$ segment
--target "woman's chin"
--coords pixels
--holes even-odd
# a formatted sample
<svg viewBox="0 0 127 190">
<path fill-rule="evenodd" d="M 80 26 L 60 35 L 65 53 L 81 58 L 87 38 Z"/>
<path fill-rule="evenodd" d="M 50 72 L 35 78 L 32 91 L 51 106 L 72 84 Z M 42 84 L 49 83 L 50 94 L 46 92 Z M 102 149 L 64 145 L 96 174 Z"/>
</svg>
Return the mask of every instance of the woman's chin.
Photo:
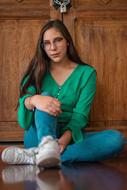
<svg viewBox="0 0 127 190">
<path fill-rule="evenodd" d="M 53 57 L 52 62 L 57 63 L 62 62 L 62 59 L 58 58 L 54 58 Z"/>
</svg>

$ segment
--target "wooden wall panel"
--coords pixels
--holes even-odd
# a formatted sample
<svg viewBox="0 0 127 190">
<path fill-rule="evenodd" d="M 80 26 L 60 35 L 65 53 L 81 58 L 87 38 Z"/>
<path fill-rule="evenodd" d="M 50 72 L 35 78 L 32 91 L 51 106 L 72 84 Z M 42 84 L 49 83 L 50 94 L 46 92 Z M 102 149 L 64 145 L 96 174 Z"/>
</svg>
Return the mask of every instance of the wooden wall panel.
<svg viewBox="0 0 127 190">
<path fill-rule="evenodd" d="M 17 122 L 17 111 L 15 110 L 18 98 L 19 88 L 19 83 L 24 72 L 30 60 L 34 54 L 35 49 L 39 33 L 42 25 L 49 20 L 50 16 L 50 6 L 49 1 L 33 0 L 26 1 L 25 0 L 19 3 L 15 0 L 1 0 L 0 3 L 0 61 L 0 119 L 0 142 L 13 141 L 23 141 L 23 130 L 19 126 Z"/>
<path fill-rule="evenodd" d="M 83 60 L 89 64 L 94 66 L 97 71 L 97 91 L 94 103 L 92 109 L 90 117 L 90 126 L 88 130 L 100 130 L 104 129 L 113 128 L 123 131 L 127 137 L 127 103 L 126 99 L 127 89 L 127 65 L 126 63 L 127 57 L 127 1 L 125 0 L 99 0 L 95 1 L 91 0 L 90 1 L 84 0 L 74 0 L 71 8 L 68 12 L 68 14 L 64 15 L 64 21 L 66 25 L 69 29 L 73 36 L 75 44 L 80 55 Z"/>
<path fill-rule="evenodd" d="M 23 73 L 34 53 L 37 40 L 41 26 L 44 21 L 42 20 L 17 20 L 19 21 L 13 20 L 0 20 L 0 61 L 1 59 L 0 66 L 1 70 L 0 81 L 0 85 L 2 90 L 0 92 L 1 107 L 0 108 L 0 121 L 15 121 L 16 119 L 16 111 L 14 111 L 14 110 L 16 106 L 16 99 L 15 99 L 18 95 L 18 90 L 19 82 Z"/>
<path fill-rule="evenodd" d="M 126 99 L 127 87 L 127 67 L 126 63 L 127 57 L 127 51 L 126 47 L 127 43 L 127 21 L 119 22 L 121 21 L 96 21 L 90 22 L 84 21 L 79 19 L 76 23 L 76 33 L 78 33 L 76 40 L 76 44 L 79 50 L 82 59 L 89 63 L 95 67 L 97 71 L 97 92 L 92 117 L 94 121 L 117 120 L 126 120 L 127 116 L 127 103 Z M 78 36 L 83 36 L 79 39 Z"/>
</svg>

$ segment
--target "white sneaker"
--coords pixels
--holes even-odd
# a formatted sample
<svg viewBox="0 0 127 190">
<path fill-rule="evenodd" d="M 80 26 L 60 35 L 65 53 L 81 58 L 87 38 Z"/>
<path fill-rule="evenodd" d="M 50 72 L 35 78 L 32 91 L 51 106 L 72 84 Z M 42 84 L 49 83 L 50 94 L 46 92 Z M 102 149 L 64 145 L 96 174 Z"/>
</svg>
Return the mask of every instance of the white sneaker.
<svg viewBox="0 0 127 190">
<path fill-rule="evenodd" d="M 38 148 L 35 148 L 25 149 L 12 146 L 13 147 L 9 147 L 3 150 L 1 157 L 2 161 L 9 164 L 36 164 L 36 158 L 35 154 L 36 155 L 38 151 Z"/>
<path fill-rule="evenodd" d="M 39 146 L 39 151 L 37 155 L 36 156 L 36 164 L 40 166 L 49 168 L 50 167 L 55 167 L 60 165 L 60 148 L 57 142 L 53 137 L 49 136 L 47 136 L 43 138 L 42 141 Z"/>
</svg>

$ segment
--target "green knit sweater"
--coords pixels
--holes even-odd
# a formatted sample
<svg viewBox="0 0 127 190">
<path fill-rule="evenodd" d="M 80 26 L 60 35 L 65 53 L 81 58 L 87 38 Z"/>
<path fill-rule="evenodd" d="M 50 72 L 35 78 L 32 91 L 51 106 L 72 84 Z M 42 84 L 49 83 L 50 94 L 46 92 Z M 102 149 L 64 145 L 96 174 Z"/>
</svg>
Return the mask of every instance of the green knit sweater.
<svg viewBox="0 0 127 190">
<path fill-rule="evenodd" d="M 96 90 L 96 72 L 94 68 L 90 66 L 86 65 L 77 65 L 77 66 L 70 75 L 60 87 L 49 72 L 46 74 L 42 84 L 42 92 L 46 91 L 47 92 L 52 96 L 56 98 L 61 102 L 61 106 L 62 112 L 58 117 L 58 122 L 64 122 L 66 123 L 65 127 L 62 127 L 62 134 L 68 129 L 72 131 L 73 142 L 77 142 L 82 141 L 83 137 L 82 133 L 82 129 L 87 126 L 90 109 L 93 101 Z M 18 117 L 18 121 L 21 127 L 25 129 L 26 130 L 28 130 L 34 120 L 34 111 L 30 111 L 25 107 L 24 102 L 26 98 L 35 94 L 36 90 L 34 86 L 30 86 L 28 89 L 29 94 L 24 95 L 23 97 L 19 99 Z"/>
</svg>

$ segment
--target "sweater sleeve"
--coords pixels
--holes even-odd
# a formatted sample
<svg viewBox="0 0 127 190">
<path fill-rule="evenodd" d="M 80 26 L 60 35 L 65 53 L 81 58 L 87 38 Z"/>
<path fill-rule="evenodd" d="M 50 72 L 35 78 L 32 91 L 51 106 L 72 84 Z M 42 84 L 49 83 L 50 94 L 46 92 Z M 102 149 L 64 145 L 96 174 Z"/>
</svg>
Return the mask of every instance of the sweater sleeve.
<svg viewBox="0 0 127 190">
<path fill-rule="evenodd" d="M 65 130 L 69 129 L 70 130 L 72 131 L 72 137 L 74 142 L 78 142 L 83 140 L 83 136 L 82 131 L 81 129 L 86 127 L 88 123 L 88 119 L 92 103 L 95 95 L 96 89 L 96 71 L 94 70 L 89 76 L 86 83 L 81 87 L 81 90 L 79 98 L 76 105 L 73 109 L 73 111 L 72 116 L 70 121 L 64 129 Z"/>
<path fill-rule="evenodd" d="M 28 89 L 28 91 L 29 93 L 20 98 L 19 99 L 18 115 L 18 122 L 21 128 L 24 128 L 26 130 L 29 128 L 31 123 L 32 123 L 33 117 L 33 110 L 29 110 L 26 108 L 24 103 L 25 99 L 35 94 L 36 92 L 36 90 L 34 86 L 30 86 Z"/>
</svg>

